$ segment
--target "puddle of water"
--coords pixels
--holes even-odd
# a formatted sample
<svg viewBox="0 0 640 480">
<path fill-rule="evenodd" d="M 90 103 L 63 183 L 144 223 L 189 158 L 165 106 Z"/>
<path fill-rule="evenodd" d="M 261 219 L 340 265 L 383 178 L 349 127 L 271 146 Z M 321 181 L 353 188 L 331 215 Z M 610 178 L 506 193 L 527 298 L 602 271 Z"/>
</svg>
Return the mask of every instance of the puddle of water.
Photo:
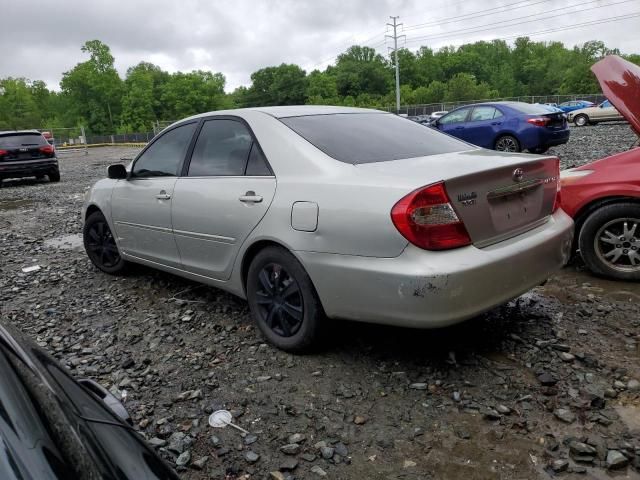
<svg viewBox="0 0 640 480">
<path fill-rule="evenodd" d="M 2 200 L 0 203 L 0 211 L 5 211 L 17 209 L 33 205 L 34 202 L 31 200 Z"/>
<path fill-rule="evenodd" d="M 81 234 L 72 234 L 46 240 L 43 243 L 47 246 L 61 249 L 70 250 L 81 250 L 83 247 L 83 240 Z"/>
<path fill-rule="evenodd" d="M 569 286 L 575 288 L 580 288 L 585 295 L 591 293 L 612 301 L 633 302 L 640 302 L 640 282 L 629 282 L 603 279 L 592 274 L 587 270 L 573 266 L 568 266 L 556 275 L 551 282 L 542 289 L 562 300 L 566 294 L 565 286 Z"/>
</svg>

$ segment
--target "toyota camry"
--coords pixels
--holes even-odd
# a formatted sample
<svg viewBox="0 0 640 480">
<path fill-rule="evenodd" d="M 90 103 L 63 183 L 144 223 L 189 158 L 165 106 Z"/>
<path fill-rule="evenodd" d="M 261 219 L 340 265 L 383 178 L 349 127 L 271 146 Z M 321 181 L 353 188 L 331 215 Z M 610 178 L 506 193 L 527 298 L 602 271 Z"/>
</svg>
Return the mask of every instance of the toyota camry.
<svg viewBox="0 0 640 480">
<path fill-rule="evenodd" d="M 559 162 L 557 157 L 488 151 L 390 113 L 365 109 L 318 106 L 290 106 L 219 111 L 194 116 L 175 123 L 152 140 L 129 165 L 110 165 L 107 179 L 99 180 L 88 193 L 83 211 L 85 248 L 91 261 L 104 272 L 118 274 L 131 263 L 143 264 L 226 290 L 247 299 L 257 325 L 268 340 L 281 349 L 298 352 L 312 345 L 333 318 L 425 328 L 438 327 L 460 322 L 508 301 L 544 281 L 567 261 L 572 241 L 572 221 L 559 207 Z"/>
</svg>

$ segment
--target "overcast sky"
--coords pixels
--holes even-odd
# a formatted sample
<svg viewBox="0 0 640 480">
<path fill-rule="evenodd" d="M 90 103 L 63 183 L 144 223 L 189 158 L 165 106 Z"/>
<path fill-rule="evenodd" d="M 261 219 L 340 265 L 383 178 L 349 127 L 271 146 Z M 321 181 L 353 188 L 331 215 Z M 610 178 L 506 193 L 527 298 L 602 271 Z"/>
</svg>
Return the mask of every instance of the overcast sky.
<svg viewBox="0 0 640 480">
<path fill-rule="evenodd" d="M 640 17 L 629 17 L 636 12 L 640 13 L 640 0 L 462 0 L 110 0 L 46 0 L 0 0 L 0 77 L 14 76 L 45 80 L 50 88 L 59 89 L 61 74 L 87 58 L 79 49 L 86 40 L 99 39 L 109 45 L 116 60 L 116 66 L 123 78 L 127 68 L 143 60 L 154 63 L 171 72 L 203 69 L 222 72 L 227 78 L 227 91 L 250 83 L 250 74 L 261 67 L 294 62 L 307 70 L 324 67 L 349 45 L 359 43 L 375 47 L 385 55 L 392 42 L 384 37 L 389 15 L 399 15 L 406 35 L 406 47 L 416 49 L 422 44 L 434 48 L 485 39 L 504 38 L 544 31 L 557 30 L 531 37 L 536 40 L 559 40 L 570 46 L 596 38 L 626 53 L 640 53 Z M 608 22 L 564 30 L 560 29 L 598 20 Z M 607 21 L 622 16 L 623 21 Z"/>
</svg>

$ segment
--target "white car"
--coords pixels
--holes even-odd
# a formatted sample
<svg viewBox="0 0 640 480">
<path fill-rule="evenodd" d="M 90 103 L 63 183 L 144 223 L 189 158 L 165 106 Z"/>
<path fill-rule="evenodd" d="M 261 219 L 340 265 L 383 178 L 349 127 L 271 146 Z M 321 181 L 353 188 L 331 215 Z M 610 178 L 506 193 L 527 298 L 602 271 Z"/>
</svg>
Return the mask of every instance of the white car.
<svg viewBox="0 0 640 480">
<path fill-rule="evenodd" d="M 109 178 L 98 181 L 88 193 L 83 211 L 85 248 L 92 263 L 107 273 L 120 273 L 129 261 L 144 264 L 223 289 L 247 299 L 254 318 L 266 338 L 281 349 L 296 351 L 310 346 L 327 325 L 326 317 L 427 328 L 449 325 L 467 319 L 516 297 L 547 279 L 566 262 L 571 248 L 573 222 L 559 207 L 559 162 L 557 157 L 501 153 L 479 148 L 390 113 L 373 110 L 340 107 L 290 106 L 212 112 L 184 119 L 161 132 L 134 160 L 129 172 L 124 165 L 109 166 Z"/>
</svg>

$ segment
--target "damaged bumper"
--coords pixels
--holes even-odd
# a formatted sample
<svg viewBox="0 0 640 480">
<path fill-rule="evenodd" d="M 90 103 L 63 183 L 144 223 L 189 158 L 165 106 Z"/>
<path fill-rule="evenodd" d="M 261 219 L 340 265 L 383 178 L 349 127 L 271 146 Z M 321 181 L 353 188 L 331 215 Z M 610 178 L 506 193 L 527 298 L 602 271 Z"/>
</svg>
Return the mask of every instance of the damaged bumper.
<svg viewBox="0 0 640 480">
<path fill-rule="evenodd" d="M 410 244 L 397 258 L 377 258 L 306 252 L 295 252 L 307 270 L 315 286 L 327 315 L 331 317 L 410 327 L 427 328 L 447 326 L 475 316 L 512 299 L 540 284 L 566 264 L 570 256 L 573 234 L 573 221 L 561 210 L 557 210 L 543 225 L 508 240 L 481 249 L 471 246 L 443 252 L 424 251 Z"/>
</svg>

